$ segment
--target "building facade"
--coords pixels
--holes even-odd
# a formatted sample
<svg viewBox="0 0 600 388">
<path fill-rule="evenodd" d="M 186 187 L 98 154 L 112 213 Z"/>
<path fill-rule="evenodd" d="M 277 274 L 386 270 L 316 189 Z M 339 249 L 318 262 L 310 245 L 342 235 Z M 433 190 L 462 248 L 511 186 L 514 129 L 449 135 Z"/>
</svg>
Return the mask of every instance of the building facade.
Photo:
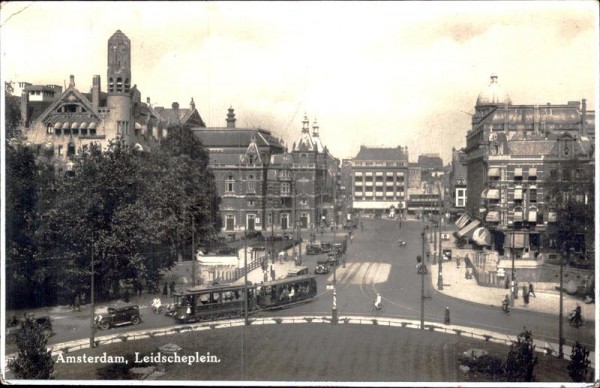
<svg viewBox="0 0 600 388">
<path fill-rule="evenodd" d="M 90 93 L 83 93 L 76 86 L 75 77 L 71 74 L 69 83 L 65 90 L 55 85 L 36 86 L 22 83 L 21 102 L 21 111 L 22 133 L 26 141 L 33 144 L 43 146 L 48 155 L 56 158 L 58 162 L 62 161 L 68 165 L 69 159 L 86 152 L 93 146 L 105 150 L 111 141 L 116 140 L 140 150 L 148 151 L 157 146 L 170 126 L 184 124 L 204 125 L 200 115 L 193 105 L 180 121 L 168 121 L 163 118 L 164 110 L 160 112 L 153 109 L 148 99 L 146 104 L 141 101 L 141 94 L 136 85 L 132 85 L 131 50 L 131 41 L 118 29 L 109 39 L 107 45 L 108 58 L 107 65 L 106 92 L 102 92 L 101 75 L 93 75 Z M 179 117 L 178 103 L 173 103 L 172 109 L 166 109 Z"/>
<path fill-rule="evenodd" d="M 466 195 L 467 188 L 466 156 L 463 149 L 457 150 L 453 148 L 452 153 L 452 160 L 448 176 L 449 198 L 449 212 L 454 215 L 462 214 L 466 210 L 467 194 Z"/>
<path fill-rule="evenodd" d="M 237 128 L 234 109 L 230 107 L 226 119 L 227 127 L 205 127 L 191 128 L 194 134 L 209 151 L 209 167 L 213 171 L 221 199 L 220 213 L 224 232 L 260 231 L 264 233 L 284 233 L 293 231 L 297 227 L 303 229 L 312 228 L 334 222 L 339 175 L 336 159 L 322 146 L 318 137 L 318 126 L 314 123 L 312 135 L 308 130 L 308 120 L 304 118 L 301 139 L 295 144 L 292 151 L 288 152 L 282 141 L 267 130 L 252 128 Z"/>
<path fill-rule="evenodd" d="M 584 169 L 593 168 L 594 153 L 593 140 L 589 130 L 593 125 L 594 112 L 588 112 L 585 98 L 581 102 L 570 102 L 564 105 L 548 104 L 544 106 L 532 105 L 513 105 L 509 97 L 498 84 L 496 75 L 492 75 L 490 84 L 478 97 L 472 121 L 472 128 L 467 134 L 467 145 L 464 150 L 467 168 L 467 217 L 462 217 L 460 234 L 471 239 L 478 245 L 492 247 L 499 252 L 519 258 L 534 259 L 541 250 L 558 248 L 546 232 L 556 221 L 555 211 L 547 202 L 546 187 L 560 175 L 567 159 Z"/>
<path fill-rule="evenodd" d="M 364 214 L 379 216 L 390 213 L 390 209 L 406 212 L 406 200 L 408 169 L 408 147 L 381 148 L 361 146 L 360 150 L 355 158 L 350 161 L 352 172 L 352 205 L 353 211 Z"/>
</svg>

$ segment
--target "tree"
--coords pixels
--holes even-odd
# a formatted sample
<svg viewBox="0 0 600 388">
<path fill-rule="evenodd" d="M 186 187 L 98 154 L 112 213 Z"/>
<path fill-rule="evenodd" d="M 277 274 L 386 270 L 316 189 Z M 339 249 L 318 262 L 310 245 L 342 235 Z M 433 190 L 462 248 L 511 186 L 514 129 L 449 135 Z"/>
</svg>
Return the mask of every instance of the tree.
<svg viewBox="0 0 600 388">
<path fill-rule="evenodd" d="M 577 340 L 575 344 L 572 348 L 571 360 L 567 368 L 570 376 L 574 382 L 582 382 L 586 381 L 588 370 L 590 366 L 589 355 L 589 351 L 586 347 L 581 345 Z"/>
<path fill-rule="evenodd" d="M 535 366 L 538 360 L 535 354 L 535 345 L 533 345 L 533 338 L 531 332 L 524 328 L 524 331 L 517 336 L 517 341 L 511 345 L 509 352 L 508 352 L 505 370 L 507 381 L 512 382 L 531 382 L 535 380 L 534 371 Z"/>
<path fill-rule="evenodd" d="M 54 368 L 54 362 L 51 354 L 51 350 L 47 349 L 47 340 L 40 325 L 31 317 L 27 317 L 23 323 L 21 329 L 16 336 L 16 341 L 19 351 L 16 359 L 10 364 L 10 368 L 14 371 L 16 377 L 20 379 L 51 379 Z"/>
<path fill-rule="evenodd" d="M 546 198 L 548 208 L 556 212 L 557 221 L 549 232 L 549 236 L 556 241 L 556 247 L 560 248 L 564 247 L 567 249 L 573 246 L 580 236 L 584 236 L 587 244 L 593 244 L 595 236 L 595 198 L 594 175 L 594 165 L 585 160 L 573 159 L 567 159 L 558 164 L 555 169 L 551 171 L 551 176 L 545 184 Z M 581 248 L 585 250 L 585 245 Z"/>
<path fill-rule="evenodd" d="M 41 221 L 41 215 L 53 202 L 53 192 L 55 184 L 53 165 L 44 159 L 37 156 L 35 149 L 23 145 L 17 142 L 8 142 L 6 146 L 6 257 L 7 301 L 9 308 L 19 308 L 47 304 L 50 300 L 44 282 L 38 276 L 38 270 L 41 264 L 36 258 L 38 248 L 36 237 L 36 232 Z"/>
<path fill-rule="evenodd" d="M 21 123 L 21 119 L 20 104 L 19 96 L 13 96 L 14 88 L 12 85 L 15 82 L 10 82 L 6 81 L 5 84 L 5 108 L 4 112 L 5 116 L 5 123 L 6 137 L 11 138 L 15 136 L 17 132 L 18 128 Z"/>
</svg>

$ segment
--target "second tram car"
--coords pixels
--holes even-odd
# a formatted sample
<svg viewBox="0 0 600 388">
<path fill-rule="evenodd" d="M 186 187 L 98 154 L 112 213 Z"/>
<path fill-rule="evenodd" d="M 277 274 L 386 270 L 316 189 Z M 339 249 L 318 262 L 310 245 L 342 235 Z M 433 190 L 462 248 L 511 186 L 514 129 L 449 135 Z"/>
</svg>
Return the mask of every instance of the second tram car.
<svg viewBox="0 0 600 388">
<path fill-rule="evenodd" d="M 175 320 L 179 322 L 192 322 L 239 317 L 243 315 L 246 287 L 242 284 L 238 285 L 226 284 L 228 285 L 198 286 L 189 288 L 183 292 L 173 294 L 175 301 Z M 314 275 L 302 275 L 263 283 L 259 285 L 247 285 L 248 310 L 249 314 L 264 310 L 278 309 L 292 307 L 299 304 L 310 302 L 315 296 L 317 292 L 317 285 Z"/>
</svg>

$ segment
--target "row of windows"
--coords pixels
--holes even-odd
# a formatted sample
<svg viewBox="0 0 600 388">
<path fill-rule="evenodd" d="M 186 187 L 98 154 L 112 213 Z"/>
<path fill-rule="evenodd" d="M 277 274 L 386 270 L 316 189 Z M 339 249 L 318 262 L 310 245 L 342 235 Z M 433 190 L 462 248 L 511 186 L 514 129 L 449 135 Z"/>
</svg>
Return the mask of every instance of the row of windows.
<svg viewBox="0 0 600 388">
<path fill-rule="evenodd" d="M 52 134 L 56 136 L 60 136 L 63 135 L 68 136 L 72 135 L 76 136 L 80 135 L 84 136 L 91 135 L 96 135 L 96 128 L 90 129 L 84 128 L 78 129 L 80 128 L 72 128 L 74 129 L 68 128 L 64 129 L 60 128 L 55 129 L 51 124 L 48 124 L 47 129 L 47 134 Z"/>
</svg>

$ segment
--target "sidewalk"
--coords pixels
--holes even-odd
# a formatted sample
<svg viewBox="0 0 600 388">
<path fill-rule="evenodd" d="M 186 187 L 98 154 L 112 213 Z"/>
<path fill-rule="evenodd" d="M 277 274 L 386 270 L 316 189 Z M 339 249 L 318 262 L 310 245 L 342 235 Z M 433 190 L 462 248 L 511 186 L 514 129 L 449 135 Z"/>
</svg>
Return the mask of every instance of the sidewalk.
<svg viewBox="0 0 600 388">
<path fill-rule="evenodd" d="M 482 304 L 498 306 L 500 308 L 503 298 L 510 293 L 508 289 L 493 287 L 479 286 L 475 278 L 465 279 L 465 272 L 466 268 L 464 260 L 461 256 L 460 267 L 457 268 L 457 262 L 455 258 L 450 261 L 443 261 L 442 268 L 443 290 L 437 290 L 438 269 L 439 265 L 432 265 L 432 258 L 428 263 L 432 279 L 433 289 L 446 295 L 456 298 Z M 530 296 L 528 307 L 524 303 L 522 297 L 522 289 L 519 289 L 519 298 L 515 299 L 513 308 L 559 315 L 559 292 L 547 290 L 535 292 L 536 297 Z M 579 304 L 581 306 L 584 319 L 588 321 L 595 321 L 595 304 L 586 304 L 579 299 L 563 292 L 563 312 L 565 316 Z M 451 248 L 455 246 L 452 241 L 443 241 L 442 248 Z M 429 250 L 433 253 L 433 244 L 429 242 Z"/>
</svg>

